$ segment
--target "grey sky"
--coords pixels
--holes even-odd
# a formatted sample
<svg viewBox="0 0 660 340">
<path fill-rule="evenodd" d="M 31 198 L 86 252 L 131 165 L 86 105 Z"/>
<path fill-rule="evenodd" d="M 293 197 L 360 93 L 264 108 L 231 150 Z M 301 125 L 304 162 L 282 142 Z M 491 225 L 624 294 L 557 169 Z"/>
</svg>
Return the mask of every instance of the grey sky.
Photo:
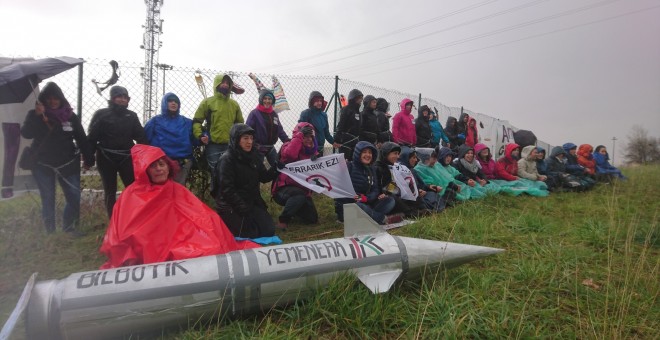
<svg viewBox="0 0 660 340">
<path fill-rule="evenodd" d="M 566 142 L 612 145 L 612 136 L 619 138 L 616 158 L 633 124 L 642 124 L 654 137 L 660 134 L 660 0 L 548 0 L 392 1 L 308 1 L 185 1 L 167 0 L 162 8 L 161 18 L 165 20 L 160 62 L 180 66 L 203 67 L 240 71 L 331 75 L 407 92 L 420 93 L 450 106 L 461 106 L 508 121 L 517 127 L 532 130 L 541 139 L 554 145 Z M 51 2 L 31 0 L 0 0 L 3 18 L 0 24 L 3 54 L 46 56 L 64 55 L 134 61 L 143 61 L 143 51 L 139 49 L 146 12 L 144 1 L 120 0 L 109 2 L 66 0 Z M 339 52 L 280 67 L 272 66 L 339 48 Z M 387 63 L 388 59 L 431 48 L 436 50 Z M 419 26 L 369 42 L 363 42 L 415 24 Z M 477 20 L 507 10 L 511 12 L 488 19 Z M 522 27 L 495 34 L 516 24 Z M 443 31 L 423 38 L 415 38 L 437 31 Z M 471 6 L 475 8 L 450 15 Z M 429 19 L 444 17 L 425 24 Z M 526 8 L 511 10 L 526 4 Z M 361 42 L 358 46 L 343 48 Z"/>
</svg>

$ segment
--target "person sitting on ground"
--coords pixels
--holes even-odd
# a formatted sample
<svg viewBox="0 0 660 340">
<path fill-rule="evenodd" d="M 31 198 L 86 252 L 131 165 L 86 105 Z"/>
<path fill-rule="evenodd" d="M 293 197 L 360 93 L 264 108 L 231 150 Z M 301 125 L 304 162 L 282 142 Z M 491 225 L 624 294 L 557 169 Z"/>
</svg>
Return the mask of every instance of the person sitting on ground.
<svg viewBox="0 0 660 340">
<path fill-rule="evenodd" d="M 309 96 L 308 105 L 308 109 L 301 112 L 298 122 L 306 122 L 312 124 L 315 129 L 315 133 L 318 147 L 318 154 L 322 157 L 325 142 L 332 144 L 333 148 L 339 148 L 340 144 L 336 143 L 332 134 L 330 133 L 329 128 L 328 118 L 325 110 L 327 103 L 324 99 L 323 95 L 318 91 L 312 91 Z"/>
<path fill-rule="evenodd" d="M 533 182 L 535 186 L 542 190 L 547 190 L 547 186 L 544 182 L 547 180 L 547 176 L 541 175 L 538 172 L 536 166 L 536 160 L 537 154 L 535 145 L 529 145 L 524 147 L 521 153 L 521 159 L 518 160 L 518 175 L 522 178 Z"/>
<path fill-rule="evenodd" d="M 413 101 L 405 97 L 400 104 L 401 111 L 394 115 L 392 126 L 392 131 L 393 141 L 399 145 L 412 146 L 416 145 L 417 140 L 415 126 L 413 122 L 414 118 L 411 113 L 413 105 Z"/>
<path fill-rule="evenodd" d="M 606 147 L 602 145 L 598 145 L 593 154 L 593 158 L 596 164 L 596 174 L 607 177 L 612 177 L 625 180 L 628 178 L 622 174 L 621 170 L 615 167 L 609 163 L 609 156 Z"/>
<path fill-rule="evenodd" d="M 505 151 L 504 155 L 497 160 L 497 165 L 503 169 L 510 175 L 516 177 L 516 179 L 519 179 L 518 172 L 518 161 L 520 158 L 520 148 L 518 144 L 514 143 L 510 143 L 505 146 Z"/>
<path fill-rule="evenodd" d="M 587 189 L 591 188 L 595 185 L 596 181 L 589 175 L 589 170 L 578 163 L 577 154 L 577 145 L 573 143 L 569 142 L 562 145 L 562 147 L 566 152 L 566 169 L 568 173 L 574 176 L 579 179 L 580 183 Z"/>
<path fill-rule="evenodd" d="M 503 165 L 494 161 L 490 152 L 490 150 L 485 144 L 479 143 L 475 147 L 475 151 L 483 173 L 490 182 L 498 185 L 501 193 L 507 194 L 513 196 L 517 196 L 524 193 L 534 196 L 545 196 L 547 193 L 530 186 L 519 179 L 519 177 L 512 175 L 505 170 Z M 504 149 L 509 155 L 517 148 L 517 144 L 508 144 L 512 146 Z"/>
<path fill-rule="evenodd" d="M 231 251 L 259 247 L 255 243 L 248 241 L 237 242 L 218 215 L 186 188 L 173 180 L 179 168 L 178 163 L 171 159 L 158 147 L 137 144 L 131 150 L 135 181 L 125 189 L 114 206 L 114 210 L 100 250 L 109 259 L 100 267 L 102 269 L 185 259 L 226 253 Z"/>
<path fill-rule="evenodd" d="M 436 192 L 441 199 L 445 202 L 445 206 L 450 207 L 456 203 L 458 193 L 460 193 L 461 187 L 457 184 L 453 182 L 453 179 L 441 175 L 441 171 L 435 168 L 438 166 L 438 156 L 435 149 L 425 148 L 416 149 L 420 161 L 415 167 L 415 174 L 423 181 L 424 185 L 432 191 Z"/>
<path fill-rule="evenodd" d="M 559 188 L 577 191 L 582 191 L 586 189 L 585 185 L 581 183 L 577 177 L 568 173 L 566 167 L 566 156 L 567 152 L 560 146 L 557 146 L 551 149 L 550 156 L 545 159 L 545 167 L 548 178 L 553 178 L 558 188 Z"/>
<path fill-rule="evenodd" d="M 416 147 L 423 147 L 428 148 L 432 146 L 433 136 L 431 127 L 430 122 L 430 108 L 426 105 L 422 105 L 418 111 L 418 116 L 415 122 L 415 129 L 417 140 Z"/>
<path fill-rule="evenodd" d="M 278 204 L 284 207 L 278 219 L 279 221 L 277 227 L 285 230 L 293 217 L 298 216 L 304 224 L 314 224 L 318 222 L 318 214 L 313 200 L 311 190 L 299 184 L 284 173 L 280 173 L 276 181 L 274 181 L 271 189 L 271 193 L 274 201 Z M 317 147 L 314 127 L 309 123 L 302 122 L 297 124 L 292 133 L 293 138 L 281 147 L 279 162 L 283 165 L 294 162 L 307 159 L 315 159 L 317 155 Z"/>
<path fill-rule="evenodd" d="M 380 186 L 383 193 L 394 198 L 396 204 L 392 211 L 394 213 L 403 213 L 407 217 L 417 217 L 421 213 L 426 213 L 425 209 L 422 202 L 404 200 L 401 196 L 401 190 L 394 179 L 391 167 L 397 162 L 402 148 L 398 144 L 391 142 L 385 142 L 379 151 L 375 166 L 379 186 Z"/>
<path fill-rule="evenodd" d="M 477 122 L 475 118 L 471 117 L 469 117 L 467 125 L 466 137 L 465 142 L 468 146 L 474 147 L 478 142 L 479 144 L 479 137 L 478 133 Z"/>
<path fill-rule="evenodd" d="M 486 195 L 488 193 L 492 193 L 494 194 L 499 192 L 499 186 L 494 183 L 490 183 L 481 169 L 480 163 L 475 156 L 474 149 L 466 144 L 463 144 L 459 149 L 457 161 L 452 165 L 463 175 L 458 179 L 465 183 L 473 189 L 475 193 L 472 198 L 479 198 Z"/>
<path fill-rule="evenodd" d="M 275 231 L 275 224 L 268 212 L 266 203 L 261 196 L 260 183 L 266 183 L 275 179 L 277 175 L 277 167 L 266 169 L 254 143 L 255 130 L 245 124 L 239 123 L 232 126 L 230 133 L 229 148 L 221 157 L 216 168 L 216 174 L 218 181 L 212 191 L 216 204 L 216 210 L 233 234 L 237 237 L 249 238 L 253 239 L 273 236 Z"/>
<path fill-rule="evenodd" d="M 426 209 L 432 212 L 440 212 L 445 209 L 446 203 L 443 197 L 438 194 L 443 188 L 433 184 L 427 185 L 417 173 L 415 166 L 420 162 L 416 151 L 408 147 L 401 147 L 402 150 L 399 156 L 399 163 L 402 165 L 407 167 L 412 173 L 418 192 L 418 196 L 417 200 L 418 204 L 422 209 Z"/>
<path fill-rule="evenodd" d="M 456 191 L 456 200 L 463 201 L 470 199 L 472 192 L 471 187 L 458 179 L 462 178 L 460 172 L 451 165 L 454 157 L 453 151 L 446 147 L 439 147 L 434 150 L 437 157 L 437 162 L 433 163 L 433 167 L 420 167 L 418 172 L 426 184 L 434 184 L 439 185 L 447 190 L 452 189 Z"/>
<path fill-rule="evenodd" d="M 401 221 L 400 215 L 394 215 L 390 218 L 387 216 L 395 206 L 395 202 L 393 198 L 382 193 L 377 178 L 376 172 L 373 166 L 377 150 L 373 144 L 365 141 L 361 141 L 357 143 L 354 151 L 352 161 L 347 163 L 348 169 L 353 187 L 356 194 L 353 198 L 334 199 L 335 211 L 340 222 L 344 221 L 343 204 L 355 203 L 375 221 L 381 225 L 399 222 Z"/>
<path fill-rule="evenodd" d="M 561 184 L 557 182 L 557 178 L 554 176 L 549 176 L 547 172 L 547 166 L 545 162 L 546 157 L 546 153 L 545 149 L 539 146 L 536 146 L 536 156 L 535 160 L 536 164 L 536 168 L 539 175 L 547 176 L 545 182 L 548 187 L 548 190 L 551 191 L 561 187 Z"/>
<path fill-rule="evenodd" d="M 431 112 L 429 123 L 431 127 L 432 133 L 432 138 L 431 147 L 434 148 L 438 147 L 439 145 L 451 147 L 449 138 L 445 133 L 443 127 L 438 119 L 439 118 L 437 110 L 435 112 Z"/>
<path fill-rule="evenodd" d="M 179 114 L 181 105 L 180 100 L 174 93 L 167 93 L 162 97 L 161 108 L 161 114 L 153 117 L 146 123 L 144 128 L 147 139 L 150 145 L 161 148 L 169 158 L 179 163 L 180 170 L 174 180 L 184 186 L 193 162 L 193 146 L 199 145 L 199 141 L 192 135 L 192 120 Z"/>
<path fill-rule="evenodd" d="M 267 160 L 271 167 L 276 166 L 277 158 L 277 152 L 274 145 L 279 138 L 283 143 L 289 141 L 289 137 L 284 130 L 277 112 L 274 111 L 273 106 L 275 99 L 273 92 L 264 88 L 259 94 L 259 102 L 256 108 L 249 113 L 245 123 L 255 130 L 255 143 L 257 143 L 257 149 L 262 156 Z"/>
<path fill-rule="evenodd" d="M 596 163 L 593 157 L 593 147 L 589 144 L 583 144 L 578 147 L 577 152 L 577 162 L 586 169 L 586 172 L 591 176 L 595 176 L 595 171 Z"/>
</svg>

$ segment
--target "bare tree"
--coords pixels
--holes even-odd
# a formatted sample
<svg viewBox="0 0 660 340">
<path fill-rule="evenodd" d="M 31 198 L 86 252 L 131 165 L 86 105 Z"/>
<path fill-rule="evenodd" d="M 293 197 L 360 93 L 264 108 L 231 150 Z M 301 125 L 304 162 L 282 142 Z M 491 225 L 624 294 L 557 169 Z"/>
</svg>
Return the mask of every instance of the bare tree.
<svg viewBox="0 0 660 340">
<path fill-rule="evenodd" d="M 640 125 L 634 125 L 628 137 L 628 142 L 626 146 L 624 155 L 627 164 L 635 163 L 640 164 L 645 164 L 657 162 L 660 162 L 660 138 L 655 138 L 649 135 L 647 130 Z"/>
</svg>

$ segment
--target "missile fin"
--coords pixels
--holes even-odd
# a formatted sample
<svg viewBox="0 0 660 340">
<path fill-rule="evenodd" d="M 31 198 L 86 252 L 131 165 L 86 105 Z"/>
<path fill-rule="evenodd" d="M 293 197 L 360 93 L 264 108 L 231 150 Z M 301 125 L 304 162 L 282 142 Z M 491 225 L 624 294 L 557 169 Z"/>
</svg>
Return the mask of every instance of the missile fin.
<svg viewBox="0 0 660 340">
<path fill-rule="evenodd" d="M 365 212 L 356 204 L 352 203 L 343 205 L 344 217 L 344 237 L 354 237 L 366 235 L 374 235 L 387 232 L 379 225 Z"/>
<path fill-rule="evenodd" d="M 401 275 L 402 271 L 401 269 L 395 269 L 397 270 L 374 272 L 376 273 L 367 272 L 363 273 L 360 271 L 357 272 L 357 276 L 361 282 L 371 290 L 374 294 L 387 292 L 392 286 L 399 276 Z"/>
</svg>

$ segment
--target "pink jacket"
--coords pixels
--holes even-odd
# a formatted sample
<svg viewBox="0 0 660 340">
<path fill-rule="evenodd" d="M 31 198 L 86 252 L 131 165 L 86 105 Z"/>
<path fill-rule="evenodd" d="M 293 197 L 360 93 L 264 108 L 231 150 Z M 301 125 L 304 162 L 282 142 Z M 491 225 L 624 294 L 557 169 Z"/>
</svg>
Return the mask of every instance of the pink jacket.
<svg viewBox="0 0 660 340">
<path fill-rule="evenodd" d="M 415 126 L 413 122 L 413 117 L 410 110 L 406 112 L 405 105 L 412 102 L 412 100 L 405 98 L 400 104 L 401 111 L 396 114 L 393 119 L 392 128 L 393 141 L 401 145 L 415 145 L 417 141 L 416 135 L 416 131 Z"/>
<path fill-rule="evenodd" d="M 317 145 L 316 138 L 314 138 L 314 146 L 312 151 L 308 150 L 306 151 L 303 145 L 303 134 L 299 131 L 306 125 L 313 127 L 312 124 L 305 122 L 300 122 L 295 127 L 293 131 L 293 135 L 291 140 L 283 145 L 281 146 L 279 162 L 286 164 L 305 159 L 310 159 L 313 155 L 317 153 Z M 283 173 L 280 173 L 271 189 L 271 194 L 274 195 L 277 191 L 279 189 L 285 186 L 293 185 L 305 189 L 310 196 L 312 191 L 300 185 Z"/>
</svg>

